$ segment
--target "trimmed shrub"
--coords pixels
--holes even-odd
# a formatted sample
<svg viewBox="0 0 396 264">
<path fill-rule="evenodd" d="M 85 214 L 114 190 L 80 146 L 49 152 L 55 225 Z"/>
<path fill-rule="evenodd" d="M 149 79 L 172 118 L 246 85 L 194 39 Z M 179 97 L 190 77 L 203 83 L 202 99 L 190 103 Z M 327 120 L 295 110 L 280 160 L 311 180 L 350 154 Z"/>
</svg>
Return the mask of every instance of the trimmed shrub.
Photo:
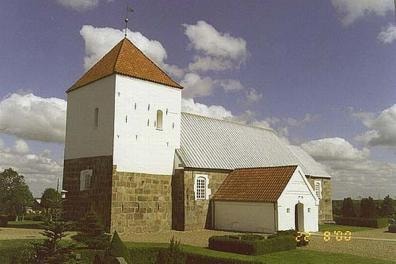
<svg viewBox="0 0 396 264">
<path fill-rule="evenodd" d="M 115 231 L 111 242 L 110 249 L 110 255 L 116 257 L 123 257 L 127 262 L 128 263 L 132 263 L 129 250 L 128 249 L 122 241 L 119 236 L 117 232 Z"/>
<path fill-rule="evenodd" d="M 176 241 L 173 236 L 172 238 L 169 247 L 167 250 L 161 250 L 158 255 L 157 262 L 157 263 L 166 264 L 184 264 L 185 262 L 185 255 L 181 250 L 180 245 L 180 241 Z"/>
<path fill-rule="evenodd" d="M 349 217 L 336 217 L 335 220 L 336 224 L 342 225 L 355 226 L 378 228 L 387 227 L 388 225 L 388 218 L 369 218 Z"/>
<path fill-rule="evenodd" d="M 192 254 L 188 253 L 186 258 L 186 262 L 184 263 L 193 264 L 259 264 L 263 262 L 251 261 L 247 261 L 231 259 L 226 258 L 222 257 L 218 257 L 208 256 L 196 254 Z"/>
<path fill-rule="evenodd" d="M 267 239 L 246 240 L 233 238 L 235 236 L 214 236 L 209 239 L 209 248 L 215 250 L 242 254 L 249 255 L 260 255 L 278 251 L 290 250 L 296 248 L 296 242 L 294 236 L 286 234 L 284 235 L 279 235 L 273 236 Z"/>
<path fill-rule="evenodd" d="M 388 231 L 392 233 L 396 233 L 396 224 L 391 224 L 390 226 L 389 224 Z"/>
<path fill-rule="evenodd" d="M 9 220 L 7 215 L 0 215 L 0 227 L 6 227 L 7 225 Z"/>
</svg>

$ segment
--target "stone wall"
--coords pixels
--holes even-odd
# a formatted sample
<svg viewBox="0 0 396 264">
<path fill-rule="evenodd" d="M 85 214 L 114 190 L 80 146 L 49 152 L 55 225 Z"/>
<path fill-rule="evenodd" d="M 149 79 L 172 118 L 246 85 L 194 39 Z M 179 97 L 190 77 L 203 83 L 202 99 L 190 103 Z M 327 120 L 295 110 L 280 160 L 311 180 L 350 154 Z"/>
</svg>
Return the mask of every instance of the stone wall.
<svg viewBox="0 0 396 264">
<path fill-rule="evenodd" d="M 316 177 L 308 176 L 306 177 L 314 190 L 314 182 L 315 180 L 319 180 L 321 181 L 322 189 L 322 199 L 320 199 L 319 208 L 319 223 L 328 223 L 333 222 L 332 203 L 332 191 L 331 180 L 332 179 Z"/>
<path fill-rule="evenodd" d="M 63 181 L 63 189 L 67 191 L 64 203 L 64 212 L 65 218 L 72 220 L 78 220 L 82 218 L 91 207 L 99 216 L 102 220 L 107 230 L 110 230 L 110 214 L 111 192 L 112 159 L 112 156 L 99 156 L 97 157 L 81 158 L 64 160 Z M 87 169 L 92 169 L 91 188 L 88 190 L 80 191 L 80 172 Z"/>
<path fill-rule="evenodd" d="M 123 239 L 127 239 L 135 233 L 156 232 L 171 229 L 172 204 L 171 203 L 171 175 L 155 175 L 139 173 L 123 172 L 118 172 L 114 165 L 112 176 L 112 191 L 111 214 L 111 232 L 117 231 Z"/>
<path fill-rule="evenodd" d="M 229 171 L 204 171 L 184 170 L 184 201 L 185 205 L 184 212 L 184 230 L 193 230 L 207 228 L 209 229 L 212 228 L 212 209 L 211 205 L 210 200 L 195 200 L 194 185 L 194 178 L 196 174 L 201 174 L 208 175 L 209 183 L 209 189 L 211 189 L 211 195 L 215 194 L 217 190 L 220 186 L 226 177 L 229 173 Z"/>
</svg>

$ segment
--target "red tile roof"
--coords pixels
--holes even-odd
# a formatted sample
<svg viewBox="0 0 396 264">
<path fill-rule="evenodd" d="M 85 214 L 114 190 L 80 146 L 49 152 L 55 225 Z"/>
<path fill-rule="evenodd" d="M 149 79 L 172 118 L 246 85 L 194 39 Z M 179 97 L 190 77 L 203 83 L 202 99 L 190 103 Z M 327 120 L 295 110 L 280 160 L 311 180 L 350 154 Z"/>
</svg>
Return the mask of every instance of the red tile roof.
<svg viewBox="0 0 396 264">
<path fill-rule="evenodd" d="M 276 202 L 285 188 L 298 165 L 292 166 L 267 167 L 259 168 L 247 168 L 237 169 L 231 172 L 226 178 L 213 197 L 214 200 L 231 201 L 247 201 L 270 202 Z"/>
<path fill-rule="evenodd" d="M 141 51 L 128 39 L 124 38 L 101 59 L 92 67 L 70 88 L 66 91 L 67 93 L 95 81 L 116 73 L 144 80 L 166 85 L 169 86 L 182 89 L 183 87 L 181 86 L 173 80 Z"/>
</svg>

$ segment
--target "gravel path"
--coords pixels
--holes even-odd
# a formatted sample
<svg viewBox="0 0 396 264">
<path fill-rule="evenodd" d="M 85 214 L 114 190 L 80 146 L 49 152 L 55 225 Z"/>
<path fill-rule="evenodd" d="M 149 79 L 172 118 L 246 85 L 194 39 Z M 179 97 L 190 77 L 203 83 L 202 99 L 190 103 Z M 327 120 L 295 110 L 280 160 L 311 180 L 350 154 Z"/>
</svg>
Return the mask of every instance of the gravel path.
<svg viewBox="0 0 396 264">
<path fill-rule="evenodd" d="M 387 229 L 384 228 L 380 229 L 375 229 L 364 231 L 353 232 L 351 241 L 337 241 L 333 235 L 329 242 L 324 241 L 322 236 L 312 236 L 309 245 L 303 249 L 306 249 L 337 253 L 344 253 L 362 256 L 395 261 L 396 259 L 396 234 L 386 232 Z"/>
</svg>

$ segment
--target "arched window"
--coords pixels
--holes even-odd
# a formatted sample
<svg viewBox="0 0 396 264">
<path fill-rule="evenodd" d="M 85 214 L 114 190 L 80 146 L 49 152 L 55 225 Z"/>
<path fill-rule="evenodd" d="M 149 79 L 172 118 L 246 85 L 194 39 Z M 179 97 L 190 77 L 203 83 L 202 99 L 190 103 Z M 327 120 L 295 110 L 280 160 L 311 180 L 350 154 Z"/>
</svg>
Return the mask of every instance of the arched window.
<svg viewBox="0 0 396 264">
<path fill-rule="evenodd" d="M 156 125 L 156 129 L 161 130 L 163 129 L 163 112 L 161 110 L 157 110 L 157 116 Z"/>
<path fill-rule="evenodd" d="M 196 199 L 206 199 L 206 178 L 201 176 L 200 176 L 196 178 Z"/>
</svg>

